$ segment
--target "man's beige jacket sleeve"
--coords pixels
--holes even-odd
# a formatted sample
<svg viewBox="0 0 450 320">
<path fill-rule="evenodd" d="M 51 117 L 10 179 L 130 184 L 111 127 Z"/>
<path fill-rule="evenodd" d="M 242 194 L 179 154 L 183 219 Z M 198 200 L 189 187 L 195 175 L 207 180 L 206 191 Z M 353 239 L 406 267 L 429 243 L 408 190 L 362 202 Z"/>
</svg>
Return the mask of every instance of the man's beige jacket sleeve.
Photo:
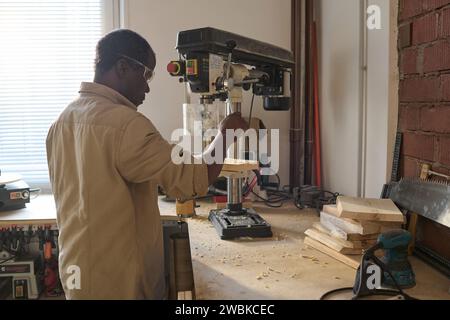
<svg viewBox="0 0 450 320">
<path fill-rule="evenodd" d="M 128 181 L 132 183 L 140 183 L 148 181 L 154 181 L 163 188 L 168 195 L 182 200 L 191 198 L 195 196 L 202 196 L 206 194 L 208 189 L 208 174 L 206 164 L 186 164 L 175 164 L 171 158 L 172 150 L 174 146 L 168 143 L 160 134 L 151 121 L 142 115 L 138 115 L 129 122 L 122 134 L 120 139 L 117 157 L 118 169 L 121 175 Z"/>
</svg>

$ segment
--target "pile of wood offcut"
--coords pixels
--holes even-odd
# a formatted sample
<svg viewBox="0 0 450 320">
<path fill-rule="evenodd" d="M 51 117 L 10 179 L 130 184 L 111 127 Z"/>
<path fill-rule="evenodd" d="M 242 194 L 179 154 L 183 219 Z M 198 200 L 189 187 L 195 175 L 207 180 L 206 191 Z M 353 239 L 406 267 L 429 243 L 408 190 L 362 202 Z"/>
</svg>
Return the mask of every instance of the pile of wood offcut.
<svg viewBox="0 0 450 320">
<path fill-rule="evenodd" d="M 404 217 L 402 213 L 390 199 L 367 199 L 341 196 L 337 198 L 337 205 L 325 205 L 320 215 L 320 223 L 313 224 L 313 228 L 309 229 L 305 232 L 305 245 L 316 249 L 356 269 L 358 268 L 363 251 L 369 248 L 375 244 L 379 235 L 384 232 L 394 229 L 401 229 L 404 222 Z"/>
</svg>

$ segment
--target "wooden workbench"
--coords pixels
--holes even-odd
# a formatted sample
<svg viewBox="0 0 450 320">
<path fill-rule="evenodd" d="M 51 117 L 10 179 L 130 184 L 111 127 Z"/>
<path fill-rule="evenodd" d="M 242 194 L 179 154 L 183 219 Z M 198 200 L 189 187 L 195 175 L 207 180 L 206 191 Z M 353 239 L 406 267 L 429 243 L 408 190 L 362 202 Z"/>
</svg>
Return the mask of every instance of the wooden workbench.
<svg viewBox="0 0 450 320">
<path fill-rule="evenodd" d="M 320 219 L 314 211 L 301 211 L 293 206 L 277 209 L 268 208 L 262 205 L 256 205 L 255 209 L 272 225 L 273 237 L 268 239 L 242 239 L 231 241 L 221 241 L 214 228 L 207 218 L 210 210 L 215 207 L 212 203 L 201 202 L 195 218 L 188 219 L 197 299 L 236 299 L 240 300 L 283 299 L 287 300 L 302 299 L 317 299 L 325 292 L 336 288 L 354 286 L 355 270 L 313 249 L 303 247 L 304 232 Z M 41 195 L 29 203 L 25 209 L 0 213 L 0 226 L 23 225 L 56 225 L 56 215 L 53 197 L 49 195 Z M 421 299 L 450 299 L 450 280 L 415 257 L 410 257 L 416 275 L 417 287 L 406 291 L 411 295 Z M 175 215 L 175 204 L 159 200 L 161 215 Z M 343 294 L 336 298 L 348 299 L 351 294 Z"/>
<path fill-rule="evenodd" d="M 54 200 L 52 195 L 41 195 L 36 198 L 31 200 L 30 203 L 26 204 L 26 208 L 17 210 L 9 211 L 0 211 L 0 227 L 6 227 L 14 225 L 23 226 L 34 225 L 32 226 L 45 225 L 49 225 L 53 226 L 56 225 L 56 212 Z"/>
<path fill-rule="evenodd" d="M 355 270 L 312 248 L 303 248 L 304 231 L 311 227 L 313 223 L 319 221 L 318 215 L 313 211 L 308 210 L 300 211 L 292 205 L 279 209 L 273 209 L 258 204 L 254 209 L 271 224 L 274 237 L 267 239 L 243 239 L 231 241 L 221 241 L 214 228 L 207 218 L 210 209 L 214 208 L 214 204 L 202 202 L 197 210 L 197 217 L 188 219 L 197 299 L 229 300 L 227 299 L 250 300 L 281 299 L 285 300 L 310 299 L 319 299 L 322 294 L 330 290 L 342 287 L 352 287 L 355 279 Z M 406 292 L 415 297 L 422 299 L 450 299 L 450 280 L 415 257 L 410 257 L 416 276 L 417 286 Z M 161 214 L 168 215 L 174 214 L 176 205 L 160 201 Z M 351 298 L 351 293 L 335 296 L 340 299 Z"/>
</svg>

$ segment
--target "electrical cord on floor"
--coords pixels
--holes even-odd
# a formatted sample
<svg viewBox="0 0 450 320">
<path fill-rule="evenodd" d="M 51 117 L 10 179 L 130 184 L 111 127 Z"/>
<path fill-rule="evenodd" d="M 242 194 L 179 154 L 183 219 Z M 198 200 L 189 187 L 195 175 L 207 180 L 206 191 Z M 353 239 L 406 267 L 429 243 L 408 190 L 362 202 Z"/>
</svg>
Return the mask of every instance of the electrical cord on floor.
<svg viewBox="0 0 450 320">
<path fill-rule="evenodd" d="M 360 298 L 371 296 L 402 296 L 406 300 L 420 300 L 405 293 L 400 286 L 392 274 L 390 270 L 384 267 L 382 262 L 375 257 L 372 258 L 376 261 L 381 265 L 379 265 L 383 272 L 387 272 L 393 281 L 396 288 L 396 290 L 382 289 L 377 289 L 372 293 L 367 294 L 362 296 L 354 296 L 351 300 L 356 300 Z M 343 287 L 345 288 L 340 288 L 329 291 L 324 294 L 320 298 L 320 300 L 325 300 L 325 298 L 330 296 L 339 292 L 348 291 L 350 290 L 353 291 L 353 287 Z M 361 284 L 362 278 L 362 268 L 365 257 L 363 256 L 361 259 L 359 270 L 359 281 Z"/>
</svg>

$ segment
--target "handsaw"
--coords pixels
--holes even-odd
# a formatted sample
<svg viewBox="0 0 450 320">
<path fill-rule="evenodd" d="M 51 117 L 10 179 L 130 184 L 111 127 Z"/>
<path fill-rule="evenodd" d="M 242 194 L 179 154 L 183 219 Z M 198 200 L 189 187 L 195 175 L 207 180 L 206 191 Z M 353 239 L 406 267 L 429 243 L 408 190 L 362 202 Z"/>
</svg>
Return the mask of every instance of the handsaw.
<svg viewBox="0 0 450 320">
<path fill-rule="evenodd" d="M 391 184 L 389 198 L 402 208 L 418 214 L 450 228 L 450 186 L 444 182 L 440 182 L 407 178 L 403 178 L 400 182 Z"/>
</svg>

